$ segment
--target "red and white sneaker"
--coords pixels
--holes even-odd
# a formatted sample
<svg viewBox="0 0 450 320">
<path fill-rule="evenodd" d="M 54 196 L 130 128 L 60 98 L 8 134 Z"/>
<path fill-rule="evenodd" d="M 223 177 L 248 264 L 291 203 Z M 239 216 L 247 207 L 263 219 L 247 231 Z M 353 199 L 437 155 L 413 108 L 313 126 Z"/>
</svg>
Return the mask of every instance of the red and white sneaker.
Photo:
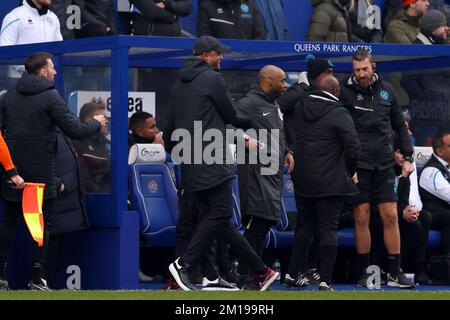
<svg viewBox="0 0 450 320">
<path fill-rule="evenodd" d="M 253 277 L 253 286 L 260 291 L 264 291 L 275 281 L 279 274 L 279 272 L 276 272 L 268 267 L 266 267 L 265 271 L 263 274 L 259 275 L 254 274 Z"/>
</svg>

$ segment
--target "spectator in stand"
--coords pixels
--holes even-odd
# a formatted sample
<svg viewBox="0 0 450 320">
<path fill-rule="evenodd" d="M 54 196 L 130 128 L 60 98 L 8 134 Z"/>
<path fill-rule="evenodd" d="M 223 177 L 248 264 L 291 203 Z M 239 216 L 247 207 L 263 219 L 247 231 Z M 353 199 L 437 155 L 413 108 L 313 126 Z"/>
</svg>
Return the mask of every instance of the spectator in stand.
<svg viewBox="0 0 450 320">
<path fill-rule="evenodd" d="M 288 31 L 288 28 L 284 14 L 284 7 L 283 0 L 253 0 L 259 11 L 265 26 L 267 34 L 267 40 L 289 41 L 293 39 L 292 38 Z"/>
<path fill-rule="evenodd" d="M 442 233 L 442 237 L 441 241 L 443 254 L 450 255 L 450 173 L 449 169 L 450 159 L 450 131 L 446 130 L 437 133 L 432 140 L 433 154 L 431 158 L 425 165 L 419 180 L 419 188 L 422 201 L 425 209 L 431 213 L 431 223 L 430 228 L 435 229 L 439 229 Z"/>
<path fill-rule="evenodd" d="M 414 42 L 420 30 L 419 23 L 420 19 L 428 10 L 429 4 L 429 0 L 403 0 L 403 10 L 401 10 L 392 18 L 387 27 L 384 39 L 384 43 L 391 43 L 410 44 Z"/>
<path fill-rule="evenodd" d="M 133 4 L 131 9 L 133 25 L 133 35 L 161 36 L 181 37 L 182 33 L 182 28 L 178 17 L 184 17 L 190 15 L 192 8 L 192 4 L 190 0 L 133 0 Z"/>
<path fill-rule="evenodd" d="M 74 39 L 74 34 L 73 29 L 68 26 L 68 19 L 73 12 L 71 11 L 67 12 L 68 8 L 73 5 L 72 0 L 58 0 L 52 2 L 54 3 L 50 6 L 50 10 L 54 12 L 55 14 L 59 19 L 60 25 L 60 29 L 63 39 L 66 40 Z"/>
<path fill-rule="evenodd" d="M 81 38 L 103 36 L 116 34 L 115 11 L 113 0 L 72 0 L 74 5 L 80 6 L 81 14 L 81 30 L 75 30 L 75 38 Z"/>
<path fill-rule="evenodd" d="M 382 17 L 378 16 L 373 19 L 372 14 L 377 13 L 371 9 L 373 5 L 373 0 L 356 0 L 354 6 L 349 12 L 349 19 L 350 17 L 352 36 L 351 41 L 354 42 L 377 43 L 381 43 L 383 39 L 383 33 L 381 29 L 381 18 Z"/>
<path fill-rule="evenodd" d="M 85 188 L 87 192 L 102 193 L 109 192 L 110 186 L 110 154 L 108 145 L 111 143 L 106 136 L 107 130 L 107 126 L 102 126 L 101 131 L 83 139 L 73 140 L 73 143 L 77 152 L 81 167 L 81 171 L 85 180 Z M 88 122 L 96 116 L 101 115 L 106 116 L 106 106 L 101 103 L 90 102 L 83 105 L 80 111 L 79 117 L 81 121 Z"/>
<path fill-rule="evenodd" d="M 428 45 L 437 44 L 446 44 L 447 40 L 447 35 L 448 31 L 447 22 L 446 16 L 441 12 L 437 10 L 430 10 L 423 16 L 420 22 L 420 32 L 414 42 L 416 44 L 424 44 Z"/>
<path fill-rule="evenodd" d="M 354 0 L 311 0 L 312 5 L 314 6 L 314 10 L 312 14 L 306 39 L 308 41 L 335 42 L 349 42 L 351 38 L 351 24 L 349 18 L 349 11 L 354 7 Z"/>
<path fill-rule="evenodd" d="M 242 39 L 249 39 L 262 40 L 266 39 L 266 31 L 260 15 L 255 5 L 252 0 L 204 0 L 199 6 L 199 10 L 197 24 L 197 36 L 200 37 L 206 35 L 213 36 L 217 38 Z"/>
</svg>

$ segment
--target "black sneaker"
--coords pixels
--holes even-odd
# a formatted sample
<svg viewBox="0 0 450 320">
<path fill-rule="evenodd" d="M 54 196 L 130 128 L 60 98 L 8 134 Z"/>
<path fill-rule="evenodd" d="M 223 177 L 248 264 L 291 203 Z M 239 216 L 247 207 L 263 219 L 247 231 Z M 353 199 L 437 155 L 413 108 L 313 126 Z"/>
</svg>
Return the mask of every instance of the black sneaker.
<svg viewBox="0 0 450 320">
<path fill-rule="evenodd" d="M 239 291 L 240 289 L 235 285 L 231 284 L 220 277 L 215 280 L 211 281 L 204 277 L 202 283 L 202 289 L 200 290 L 207 291 Z"/>
<path fill-rule="evenodd" d="M 10 290 L 8 283 L 8 281 L 3 279 L 0 279 L 0 291 L 5 290 Z"/>
<path fill-rule="evenodd" d="M 394 276 L 393 276 L 389 274 L 388 276 L 388 280 L 387 285 L 391 287 L 402 288 L 414 288 L 415 286 L 414 282 L 410 279 L 406 277 L 403 273 L 399 273 L 398 275 Z"/>
<path fill-rule="evenodd" d="M 365 270 L 363 274 L 361 276 L 357 283 L 358 288 L 359 287 L 371 289 L 375 288 L 375 279 L 369 279 L 372 275 L 373 274 L 366 271 L 368 270 Z"/>
<path fill-rule="evenodd" d="M 187 291 L 196 290 L 195 286 L 191 283 L 189 266 L 185 265 L 182 266 L 179 262 L 180 258 L 179 258 L 169 265 L 169 270 L 177 283 L 184 291 Z"/>
<path fill-rule="evenodd" d="M 240 275 L 234 272 L 228 272 L 223 278 L 229 283 L 236 285 L 239 283 Z"/>
<path fill-rule="evenodd" d="M 44 291 L 51 291 L 51 290 L 47 285 L 47 281 L 41 278 L 38 282 L 31 281 L 28 285 L 29 290 Z"/>
<path fill-rule="evenodd" d="M 317 271 L 317 269 L 309 269 L 305 274 L 308 281 L 310 285 L 316 285 L 320 283 L 320 275 Z"/>
<path fill-rule="evenodd" d="M 299 275 L 294 279 L 288 274 L 286 274 L 282 284 L 286 286 L 287 287 L 293 287 L 302 288 L 306 287 L 310 285 L 309 281 L 306 275 L 306 274 L 299 273 Z"/>
<path fill-rule="evenodd" d="M 424 273 L 419 273 L 415 275 L 415 279 L 414 279 L 416 284 L 425 285 L 432 285 L 433 283 L 429 276 L 428 277 L 427 273 L 423 272 Z"/>
<path fill-rule="evenodd" d="M 289 275 L 291 274 L 286 274 L 282 282 L 282 285 L 288 287 L 288 288 L 291 287 L 295 287 L 296 279 L 293 278 Z"/>
<path fill-rule="evenodd" d="M 324 291 L 334 291 L 334 289 L 332 289 L 331 284 L 326 282 L 320 282 L 319 286 L 319 290 Z"/>
</svg>

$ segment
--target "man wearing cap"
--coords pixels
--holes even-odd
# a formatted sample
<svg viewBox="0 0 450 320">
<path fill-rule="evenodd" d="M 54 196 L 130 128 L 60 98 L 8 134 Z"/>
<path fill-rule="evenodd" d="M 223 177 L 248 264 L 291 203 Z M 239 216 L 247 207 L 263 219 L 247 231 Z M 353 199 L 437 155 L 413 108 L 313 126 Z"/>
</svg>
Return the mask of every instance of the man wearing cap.
<svg viewBox="0 0 450 320">
<path fill-rule="evenodd" d="M 447 19 L 443 13 L 437 10 L 430 10 L 423 16 L 420 22 L 420 32 L 415 41 L 413 42 L 416 44 L 424 44 L 428 45 L 437 44 L 445 44 L 447 39 L 447 33 L 448 29 L 447 24 Z"/>
<path fill-rule="evenodd" d="M 394 17 L 388 25 L 384 39 L 384 43 L 397 43 L 410 44 L 414 42 L 419 32 L 419 23 L 420 19 L 428 10 L 429 4 L 429 0 L 403 0 L 403 10 L 400 10 Z"/>
<path fill-rule="evenodd" d="M 207 153 L 208 141 L 197 146 L 190 142 L 187 150 L 183 148 L 184 157 L 181 163 L 183 193 L 187 193 L 195 199 L 199 212 L 199 218 L 187 250 L 169 266 L 169 270 L 180 287 L 186 291 L 195 290 L 191 277 L 191 268 L 198 265 L 205 252 L 217 238 L 221 237 L 230 244 L 233 249 L 250 267 L 254 273 L 253 280 L 260 290 L 266 290 L 279 274 L 266 266 L 241 234 L 231 225 L 230 220 L 233 213 L 232 194 L 232 180 L 234 176 L 231 165 L 226 164 L 231 155 L 227 155 L 228 151 L 228 145 L 225 140 L 225 131 L 227 124 L 233 124 L 236 128 L 249 127 L 250 120 L 238 118 L 236 110 L 232 102 L 224 79 L 218 71 L 223 58 L 222 53 L 229 51 L 229 47 L 223 46 L 216 38 L 209 36 L 204 36 L 197 39 L 193 48 L 193 58 L 188 60 L 180 71 L 179 78 L 171 90 L 171 99 L 167 130 L 169 138 L 166 140 L 169 150 L 174 146 L 176 139 L 176 133 L 189 132 L 192 141 L 198 135 L 212 129 L 216 134 L 212 139 L 222 139 L 222 152 L 216 152 L 212 163 L 203 158 L 203 154 Z M 172 154 L 174 160 L 177 156 Z M 216 136 L 220 133 L 221 137 Z"/>
</svg>

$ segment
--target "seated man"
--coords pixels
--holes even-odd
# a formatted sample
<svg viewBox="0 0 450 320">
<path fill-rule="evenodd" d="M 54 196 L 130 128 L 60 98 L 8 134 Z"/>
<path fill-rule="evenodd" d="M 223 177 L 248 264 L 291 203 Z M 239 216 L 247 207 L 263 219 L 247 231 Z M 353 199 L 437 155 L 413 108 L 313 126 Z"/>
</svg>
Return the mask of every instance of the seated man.
<svg viewBox="0 0 450 320">
<path fill-rule="evenodd" d="M 152 114 L 145 112 L 136 112 L 130 117 L 129 122 L 128 149 L 130 149 L 133 145 L 138 143 L 147 144 L 152 143 L 165 145 L 163 140 L 162 136 L 156 124 L 156 118 Z"/>
<path fill-rule="evenodd" d="M 440 229 L 442 233 L 441 247 L 444 254 L 450 254 L 450 173 L 449 169 L 450 157 L 450 130 L 438 132 L 432 139 L 433 154 L 431 158 L 425 165 L 419 180 L 419 188 L 422 201 L 424 205 L 424 209 L 428 210 L 431 214 L 431 220 L 430 229 Z"/>
</svg>

